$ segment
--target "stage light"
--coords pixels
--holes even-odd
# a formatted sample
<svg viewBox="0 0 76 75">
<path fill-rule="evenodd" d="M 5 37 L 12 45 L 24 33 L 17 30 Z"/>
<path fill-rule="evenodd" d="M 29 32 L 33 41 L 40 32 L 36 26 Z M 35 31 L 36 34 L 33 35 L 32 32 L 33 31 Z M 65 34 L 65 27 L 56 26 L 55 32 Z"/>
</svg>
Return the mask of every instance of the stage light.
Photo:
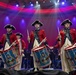
<svg viewBox="0 0 76 75">
<path fill-rule="evenodd" d="M 32 3 L 31 6 L 34 6 Z"/>
<path fill-rule="evenodd" d="M 66 4 L 64 3 L 66 2 L 62 2 L 62 5 Z"/>
<path fill-rule="evenodd" d="M 11 23 L 10 22 L 10 20 L 8 16 L 6 16 L 5 19 L 5 24 Z"/>
<path fill-rule="evenodd" d="M 76 22 L 76 17 L 74 17 L 73 20 L 73 22 Z"/>
<path fill-rule="evenodd" d="M 16 3 L 16 7 L 19 7 L 18 3 L 17 5 Z"/>
<path fill-rule="evenodd" d="M 9 20 L 9 18 L 10 17 L 6 16 L 6 20 Z"/>
<path fill-rule="evenodd" d="M 74 5 L 74 3 L 71 4 Z"/>
<path fill-rule="evenodd" d="M 59 3 L 60 1 L 61 0 L 56 1 Z"/>
<path fill-rule="evenodd" d="M 34 7 L 37 9 L 40 9 L 40 4 L 38 4 Z"/>
<path fill-rule="evenodd" d="M 57 4 L 59 3 L 55 3 L 55 6 L 59 5 Z"/>
<path fill-rule="evenodd" d="M 25 29 L 26 25 L 26 23 L 24 19 L 23 18 L 20 22 L 20 27 L 21 29 Z"/>
<path fill-rule="evenodd" d="M 58 2 L 55 2 L 55 3 L 56 8 L 59 4 Z"/>
<path fill-rule="evenodd" d="M 38 1 L 36 1 L 36 4 L 38 4 Z"/>
<path fill-rule="evenodd" d="M 37 0 L 36 3 L 35 7 L 36 9 L 40 9 L 40 5 Z"/>
<path fill-rule="evenodd" d="M 57 23 L 57 28 L 60 27 L 61 21 L 59 20 L 57 20 L 57 21 L 56 25 Z"/>
</svg>

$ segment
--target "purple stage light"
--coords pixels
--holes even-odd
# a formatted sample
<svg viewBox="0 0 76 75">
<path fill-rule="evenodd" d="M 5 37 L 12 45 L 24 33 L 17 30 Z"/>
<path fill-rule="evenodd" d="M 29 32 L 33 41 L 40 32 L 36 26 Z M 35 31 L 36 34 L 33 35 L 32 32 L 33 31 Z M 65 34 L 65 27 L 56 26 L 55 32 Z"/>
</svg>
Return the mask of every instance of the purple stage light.
<svg viewBox="0 0 76 75">
<path fill-rule="evenodd" d="M 34 6 L 32 3 L 31 6 Z"/>
<path fill-rule="evenodd" d="M 58 19 L 56 25 L 57 23 L 57 27 L 60 27 L 61 21 L 59 20 Z"/>
<path fill-rule="evenodd" d="M 16 3 L 16 7 L 19 7 L 18 3 L 17 5 Z"/>
<path fill-rule="evenodd" d="M 8 16 L 6 16 L 4 21 L 6 25 L 7 24 L 10 23 L 10 20 Z"/>
<path fill-rule="evenodd" d="M 20 23 L 20 27 L 21 29 L 25 29 L 26 24 L 24 19 L 22 19 Z"/>
<path fill-rule="evenodd" d="M 72 21 L 75 22 L 76 22 L 76 17 L 73 17 Z"/>
<path fill-rule="evenodd" d="M 7 15 L 5 19 L 8 20 L 9 20 L 9 17 Z"/>
<path fill-rule="evenodd" d="M 66 2 L 62 2 L 62 5 L 66 4 L 64 3 Z"/>
</svg>

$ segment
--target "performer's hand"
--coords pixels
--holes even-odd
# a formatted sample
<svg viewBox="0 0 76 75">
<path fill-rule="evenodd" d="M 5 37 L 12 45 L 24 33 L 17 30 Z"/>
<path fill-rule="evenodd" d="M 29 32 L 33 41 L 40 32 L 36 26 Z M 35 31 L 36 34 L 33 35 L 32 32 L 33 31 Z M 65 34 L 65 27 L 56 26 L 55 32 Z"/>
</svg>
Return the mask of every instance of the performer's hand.
<svg viewBox="0 0 76 75">
<path fill-rule="evenodd" d="M 74 45 L 76 48 L 76 43 Z"/>
<path fill-rule="evenodd" d="M 50 49 L 54 49 L 54 47 L 53 46 L 49 46 L 47 43 L 46 46 Z"/>
<path fill-rule="evenodd" d="M 52 46 L 48 48 L 53 49 L 55 48 Z"/>
<path fill-rule="evenodd" d="M 3 50 L 3 48 L 1 48 L 0 51 L 1 53 Z"/>
<path fill-rule="evenodd" d="M 21 52 L 24 53 L 24 50 L 22 48 Z"/>
<path fill-rule="evenodd" d="M 28 38 L 28 42 L 30 42 L 30 37 L 28 35 L 27 40 Z"/>
<path fill-rule="evenodd" d="M 61 39 L 61 35 L 59 33 L 58 38 L 60 41 Z"/>
<path fill-rule="evenodd" d="M 15 46 L 16 44 L 16 42 L 13 42 L 12 45 Z"/>
<path fill-rule="evenodd" d="M 43 40 L 43 42 L 46 42 L 47 38 L 46 40 L 46 36 Z"/>
<path fill-rule="evenodd" d="M 23 57 L 26 55 L 22 54 L 22 58 Z"/>
</svg>

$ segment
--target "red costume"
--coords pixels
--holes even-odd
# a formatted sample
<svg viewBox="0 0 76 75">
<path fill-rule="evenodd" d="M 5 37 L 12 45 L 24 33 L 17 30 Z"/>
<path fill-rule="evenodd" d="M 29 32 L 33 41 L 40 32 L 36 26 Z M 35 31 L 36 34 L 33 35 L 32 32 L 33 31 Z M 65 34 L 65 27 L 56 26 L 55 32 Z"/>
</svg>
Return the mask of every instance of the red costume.
<svg viewBox="0 0 76 75">
<path fill-rule="evenodd" d="M 23 49 L 27 48 L 26 47 L 26 45 L 24 40 L 21 40 L 22 48 Z M 16 43 L 17 44 L 19 44 L 18 40 Z"/>
<path fill-rule="evenodd" d="M 25 41 L 21 39 L 21 46 L 22 50 L 26 50 L 25 49 L 26 47 Z M 16 43 L 18 46 L 19 47 L 20 46 L 19 43 L 20 41 L 17 40 Z M 21 54 L 25 52 L 23 51 L 22 52 Z M 20 51 L 19 52 L 20 54 Z"/>
<path fill-rule="evenodd" d="M 64 29 L 59 32 L 59 35 L 57 39 L 58 43 L 57 41 L 57 45 L 55 45 L 56 48 L 60 48 L 60 53 L 59 53 L 61 58 L 62 70 L 68 73 L 76 68 L 74 66 L 73 68 L 71 61 L 74 62 L 71 60 L 67 59 L 66 53 L 65 49 L 70 46 L 71 46 L 76 43 L 76 30 L 74 29 L 70 29 L 70 27 L 72 24 L 70 20 L 67 19 L 63 21 L 61 25 L 64 26 Z M 69 56 L 69 51 L 68 54 Z"/>
<path fill-rule="evenodd" d="M 40 42 L 45 38 L 45 33 L 43 29 L 38 31 L 38 35 Z M 35 38 L 34 31 L 31 31 L 30 36 L 30 42 L 32 42 L 33 43 Z"/>
<path fill-rule="evenodd" d="M 31 31 L 29 40 L 31 44 L 29 45 L 32 45 L 32 50 L 31 54 L 33 57 L 34 67 L 36 72 L 37 67 L 38 69 L 42 69 L 40 65 L 40 61 L 38 62 L 37 63 L 38 59 L 37 61 L 38 58 L 35 53 L 37 52 L 33 52 L 34 49 L 38 47 L 43 46 L 45 43 L 46 45 L 46 40 L 45 31 L 42 29 L 39 28 L 42 26 L 42 23 L 38 21 L 36 21 L 31 25 L 34 26 L 35 26 L 35 30 L 33 31 Z M 41 58 L 39 59 L 41 60 L 44 58 L 40 55 Z M 48 64 L 47 64 L 43 66 L 47 66 L 46 65 L 48 66 L 50 65 Z M 45 55 L 44 52 L 43 54 Z M 48 57 L 47 54 L 46 56 Z M 50 61 L 48 62 L 50 63 Z M 40 54 L 41 54 L 41 53 L 40 52 Z M 37 57 L 37 58 L 36 59 L 36 57 Z M 45 62 L 44 61 L 44 63 L 45 63 Z"/>
<path fill-rule="evenodd" d="M 6 34 L 3 34 L 3 35 L 0 40 L 0 44 L 4 47 L 6 40 Z M 11 35 L 10 33 L 10 39 L 9 37 L 10 40 L 11 45 L 13 42 L 17 40 L 16 37 L 16 36 L 13 32 Z"/>
<path fill-rule="evenodd" d="M 62 47 L 65 41 L 64 38 L 65 40 L 65 34 L 64 30 L 62 30 L 60 31 L 61 39 L 61 44 L 60 41 L 58 43 L 55 47 L 58 48 Z M 74 29 L 70 29 L 70 33 L 72 40 L 72 44 L 76 43 L 76 30 Z M 57 37 L 57 42 L 59 39 Z"/>
</svg>

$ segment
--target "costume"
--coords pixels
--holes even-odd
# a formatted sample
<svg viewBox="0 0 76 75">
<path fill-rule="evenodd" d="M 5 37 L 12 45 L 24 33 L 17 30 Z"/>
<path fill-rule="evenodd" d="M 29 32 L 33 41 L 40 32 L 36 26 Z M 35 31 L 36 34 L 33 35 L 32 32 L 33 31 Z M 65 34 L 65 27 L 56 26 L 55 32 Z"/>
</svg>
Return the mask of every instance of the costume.
<svg viewBox="0 0 76 75">
<path fill-rule="evenodd" d="M 4 46 L 3 47 L 3 51 L 8 50 L 12 44 L 12 43 L 16 41 L 16 35 L 15 34 L 11 32 L 13 30 L 15 30 L 15 27 L 12 25 L 9 24 L 5 26 L 5 30 L 6 29 L 8 28 L 12 30 L 9 32 L 10 33 L 3 34 L 3 35 L 0 40 L 0 45 Z M 11 55 L 10 57 L 8 52 L 6 55 L 8 58 L 11 57 L 11 61 L 13 61 Z M 5 62 L 4 68 L 8 68 L 7 67 Z M 10 60 L 9 58 L 8 62 Z M 7 61 L 7 60 L 6 59 L 6 61 Z M 10 64 L 11 64 L 11 63 L 10 62 Z"/>
<path fill-rule="evenodd" d="M 74 29 L 68 28 L 64 28 L 64 29 L 60 31 L 60 34 L 61 38 L 59 38 L 61 39 L 57 38 L 58 43 L 55 45 L 55 48 L 60 48 L 60 53 L 62 66 L 62 70 L 68 73 L 69 72 L 73 70 L 74 70 L 74 69 L 70 63 L 69 65 L 69 62 L 67 58 L 66 57 L 65 52 L 65 48 L 66 48 L 74 44 L 75 42 L 76 44 L 76 30 Z M 70 23 L 71 26 L 72 24 L 69 20 L 65 20 L 61 25 L 63 26 L 67 23 Z"/>
<path fill-rule="evenodd" d="M 15 50 L 14 53 L 17 57 L 18 65 L 13 68 L 16 70 L 21 70 L 22 58 L 24 55 L 24 51 L 26 47 L 26 45 L 24 41 L 25 40 L 19 39 L 17 39 L 16 42 Z"/>
<path fill-rule="evenodd" d="M 30 43 L 32 44 L 32 48 L 37 48 L 35 47 L 41 46 L 38 44 L 40 44 L 42 40 L 46 37 L 45 35 L 45 31 L 44 30 L 39 28 L 40 29 L 37 29 L 33 31 L 31 31 L 30 36 Z M 39 65 L 37 61 L 36 60 L 35 56 L 33 52 L 31 52 L 31 54 L 33 57 L 34 64 L 34 68 L 36 68 L 40 69 L 42 67 L 38 66 Z M 36 21 L 31 25 L 34 26 L 36 25 L 34 24 L 39 24 L 41 27 L 42 25 L 43 24 L 38 21 Z M 45 44 L 43 43 L 41 45 L 42 46 Z"/>
</svg>

